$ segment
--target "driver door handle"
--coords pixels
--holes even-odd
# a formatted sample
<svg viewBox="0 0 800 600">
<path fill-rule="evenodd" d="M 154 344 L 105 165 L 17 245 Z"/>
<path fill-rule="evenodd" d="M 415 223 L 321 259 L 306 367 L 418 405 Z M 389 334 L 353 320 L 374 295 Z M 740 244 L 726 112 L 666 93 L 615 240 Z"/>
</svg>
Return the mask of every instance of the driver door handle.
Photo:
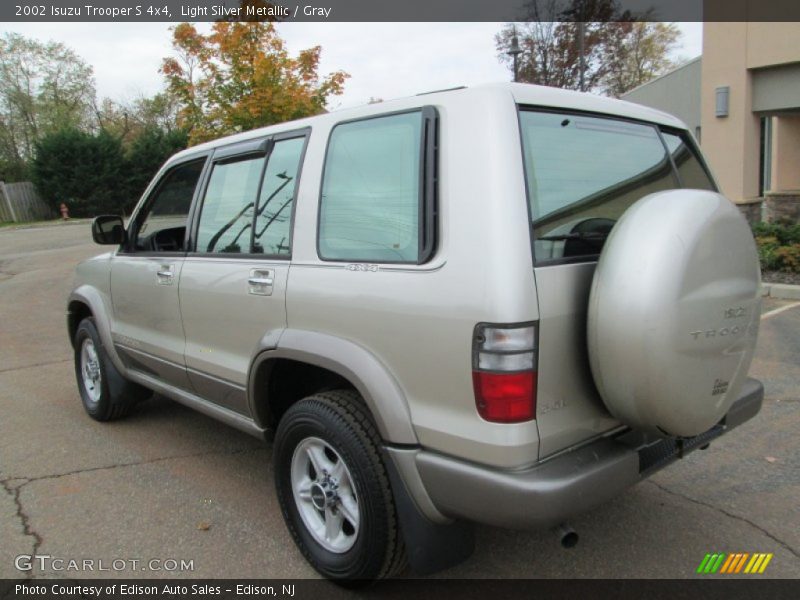
<svg viewBox="0 0 800 600">
<path fill-rule="evenodd" d="M 157 281 L 159 285 L 172 285 L 174 281 L 174 272 L 173 265 L 160 265 L 158 270 L 156 274 L 157 276 Z"/>
</svg>

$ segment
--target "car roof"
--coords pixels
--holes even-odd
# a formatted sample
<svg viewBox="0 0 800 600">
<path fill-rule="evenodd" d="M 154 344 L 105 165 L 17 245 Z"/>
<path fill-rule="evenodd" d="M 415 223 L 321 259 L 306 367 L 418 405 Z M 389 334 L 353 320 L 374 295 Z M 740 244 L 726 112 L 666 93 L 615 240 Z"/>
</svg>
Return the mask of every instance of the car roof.
<svg viewBox="0 0 800 600">
<path fill-rule="evenodd" d="M 597 113 L 658 124 L 686 130 L 685 124 L 673 115 L 634 103 L 587 93 L 544 86 L 507 82 L 485 84 L 423 93 L 418 95 L 329 112 L 315 116 L 256 129 L 224 137 L 200 144 L 176 154 L 170 162 L 211 149 L 260 137 L 312 126 L 326 122 L 337 122 L 366 117 L 382 113 L 405 110 L 424 105 L 436 105 L 444 108 L 458 96 L 460 102 L 464 96 L 494 94 L 510 96 L 516 104 L 548 108 Z"/>
</svg>

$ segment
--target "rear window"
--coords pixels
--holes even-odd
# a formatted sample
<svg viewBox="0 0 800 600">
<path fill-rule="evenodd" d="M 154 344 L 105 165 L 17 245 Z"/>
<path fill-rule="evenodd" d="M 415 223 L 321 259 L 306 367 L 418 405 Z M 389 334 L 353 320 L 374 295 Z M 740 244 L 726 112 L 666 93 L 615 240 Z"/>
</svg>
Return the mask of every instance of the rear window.
<svg viewBox="0 0 800 600">
<path fill-rule="evenodd" d="M 688 140 L 679 133 L 661 130 L 656 126 L 588 115 L 522 110 L 520 118 L 535 254 L 537 263 L 566 260 L 589 260 L 597 257 L 614 223 L 630 205 L 647 194 L 680 187 L 714 190 L 714 185 Z"/>
</svg>

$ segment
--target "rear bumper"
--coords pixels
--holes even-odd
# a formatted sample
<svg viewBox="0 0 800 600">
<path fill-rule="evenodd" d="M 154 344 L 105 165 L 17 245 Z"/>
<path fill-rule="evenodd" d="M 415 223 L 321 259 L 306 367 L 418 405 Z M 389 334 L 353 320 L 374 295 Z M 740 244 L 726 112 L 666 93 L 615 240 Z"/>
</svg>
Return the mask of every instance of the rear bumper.
<svg viewBox="0 0 800 600">
<path fill-rule="evenodd" d="M 724 434 L 757 414 L 762 404 L 764 391 L 761 383 L 754 379 L 747 379 L 740 396 L 722 421 L 708 432 L 687 440 L 645 440 L 642 436 L 628 435 L 602 439 L 559 456 L 527 470 L 515 471 L 499 471 L 426 451 L 416 453 L 416 465 L 421 481 L 433 505 L 445 516 L 514 529 L 552 526 L 571 516 L 611 499 L 624 490 L 693 450 Z"/>
</svg>

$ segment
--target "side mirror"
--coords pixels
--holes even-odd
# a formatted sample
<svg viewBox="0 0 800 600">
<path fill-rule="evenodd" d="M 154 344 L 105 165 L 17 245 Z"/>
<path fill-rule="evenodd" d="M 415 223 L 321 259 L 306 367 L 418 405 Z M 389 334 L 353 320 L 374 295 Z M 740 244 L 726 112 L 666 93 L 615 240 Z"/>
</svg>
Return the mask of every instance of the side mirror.
<svg viewBox="0 0 800 600">
<path fill-rule="evenodd" d="M 126 238 L 126 233 L 123 221 L 120 216 L 111 215 L 97 216 L 93 221 L 92 226 L 92 236 L 95 243 L 103 245 L 120 245 L 124 243 Z"/>
</svg>

